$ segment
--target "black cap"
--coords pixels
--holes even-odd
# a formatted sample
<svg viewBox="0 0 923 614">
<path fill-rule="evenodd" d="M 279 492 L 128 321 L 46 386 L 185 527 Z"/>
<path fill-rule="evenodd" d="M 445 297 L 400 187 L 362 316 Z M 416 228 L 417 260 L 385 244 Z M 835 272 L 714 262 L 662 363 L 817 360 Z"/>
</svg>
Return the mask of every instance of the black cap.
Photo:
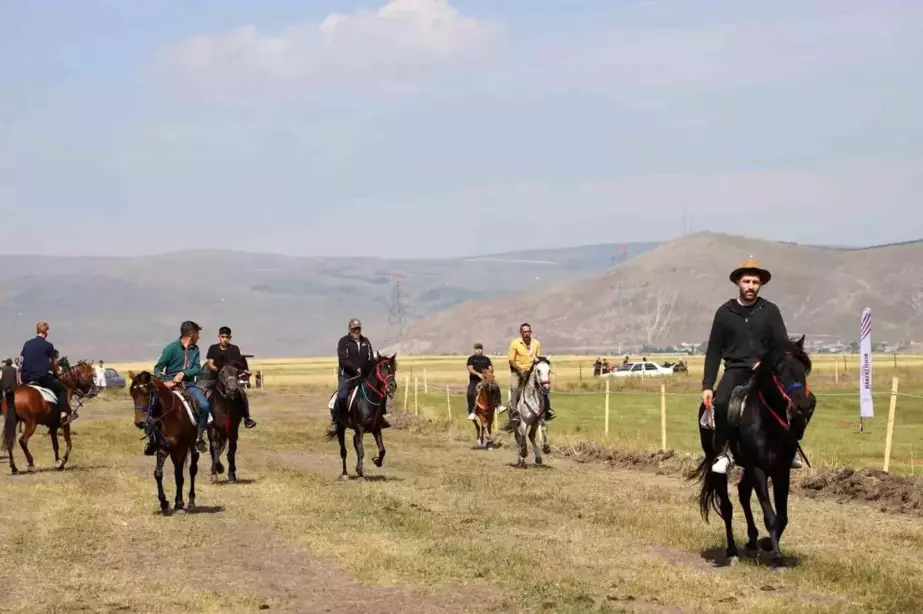
<svg viewBox="0 0 923 614">
<path fill-rule="evenodd" d="M 474 344 L 474 349 L 483 349 L 483 344 L 479 342 L 478 342 Z"/>
</svg>

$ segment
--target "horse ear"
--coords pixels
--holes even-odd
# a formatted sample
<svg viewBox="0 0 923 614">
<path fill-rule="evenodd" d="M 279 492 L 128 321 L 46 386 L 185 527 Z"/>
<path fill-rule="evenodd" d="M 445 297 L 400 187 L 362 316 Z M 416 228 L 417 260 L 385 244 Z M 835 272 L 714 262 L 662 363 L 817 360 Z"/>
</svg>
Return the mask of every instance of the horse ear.
<svg viewBox="0 0 923 614">
<path fill-rule="evenodd" d="M 803 350 L 804 343 L 805 339 L 805 335 L 804 334 L 796 341 L 795 345 L 801 350 Z"/>
<path fill-rule="evenodd" d="M 133 371 L 129 370 L 127 374 L 129 378 L 133 380 L 135 377 L 135 375 Z"/>
</svg>

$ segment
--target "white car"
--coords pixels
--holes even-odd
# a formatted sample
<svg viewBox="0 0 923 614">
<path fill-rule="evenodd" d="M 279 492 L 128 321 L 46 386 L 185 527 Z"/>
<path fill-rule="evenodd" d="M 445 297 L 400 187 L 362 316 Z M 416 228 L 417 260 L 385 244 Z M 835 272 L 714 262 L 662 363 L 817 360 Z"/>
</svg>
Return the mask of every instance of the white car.
<svg viewBox="0 0 923 614">
<path fill-rule="evenodd" d="M 652 362 L 646 361 L 637 362 L 619 365 L 618 369 L 603 375 L 618 377 L 628 377 L 632 376 L 647 377 L 656 376 L 673 375 L 674 372 L 672 368 L 662 366 Z"/>
</svg>

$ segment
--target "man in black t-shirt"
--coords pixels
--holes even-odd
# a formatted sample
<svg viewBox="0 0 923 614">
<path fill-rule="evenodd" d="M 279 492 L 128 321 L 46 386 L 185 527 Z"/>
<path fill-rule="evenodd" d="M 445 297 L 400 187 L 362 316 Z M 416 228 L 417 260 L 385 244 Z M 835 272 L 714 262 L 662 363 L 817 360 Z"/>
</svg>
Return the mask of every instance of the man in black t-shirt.
<svg viewBox="0 0 923 614">
<path fill-rule="evenodd" d="M 493 373 L 493 368 L 491 360 L 488 356 L 483 355 L 483 345 L 480 343 L 474 343 L 474 353 L 468 359 L 466 364 L 469 375 L 469 382 L 467 392 L 468 412 L 469 410 L 468 420 L 475 420 L 474 407 L 476 394 L 475 389 L 477 385 L 483 378 L 482 374 L 486 372 Z"/>
<path fill-rule="evenodd" d="M 249 372 L 249 366 L 247 360 L 242 355 L 238 347 L 231 343 L 231 328 L 224 326 L 219 329 L 218 337 L 219 343 L 210 346 L 206 355 L 206 369 L 202 371 L 208 378 L 213 380 L 218 371 L 226 364 L 233 364 L 243 373 Z M 249 400 L 245 390 L 242 386 L 239 390 L 241 394 L 245 428 L 253 428 L 257 423 L 250 418 Z"/>
</svg>

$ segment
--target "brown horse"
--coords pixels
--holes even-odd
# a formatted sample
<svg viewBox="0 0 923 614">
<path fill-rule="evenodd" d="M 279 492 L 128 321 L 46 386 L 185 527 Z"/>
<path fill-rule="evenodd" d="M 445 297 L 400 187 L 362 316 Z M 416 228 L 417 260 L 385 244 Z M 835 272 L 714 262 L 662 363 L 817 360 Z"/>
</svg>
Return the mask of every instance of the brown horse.
<svg viewBox="0 0 923 614">
<path fill-rule="evenodd" d="M 242 403 L 240 381 L 240 371 L 236 365 L 227 364 L 220 369 L 215 380 L 210 399 L 214 421 L 210 428 L 210 450 L 212 461 L 211 475 L 215 477 L 225 471 L 220 458 L 226 444 L 228 448 L 228 482 L 236 482 L 236 456 L 239 428 L 243 418 Z"/>
<path fill-rule="evenodd" d="M 55 403 L 47 400 L 39 390 L 30 385 L 22 384 L 15 388 L 13 398 L 15 411 L 9 411 L 5 397 L 0 403 L 5 418 L 1 450 L 8 452 L 11 471 L 14 476 L 19 473 L 14 460 L 14 445 L 17 423 L 24 425 L 23 433 L 19 440 L 20 445 L 27 460 L 29 472 L 35 472 L 34 459 L 28 448 L 28 442 L 34 433 L 38 425 L 48 426 L 54 452 L 56 469 L 63 470 L 67 463 L 72 449 L 70 424 L 61 424 L 60 412 Z M 68 406 L 75 395 L 78 400 L 78 408 L 85 400 L 94 397 L 97 391 L 94 368 L 91 361 L 82 360 L 70 367 L 65 356 L 59 361 L 58 375 L 67 392 Z M 58 428 L 61 428 L 66 447 L 63 458 L 59 456 Z M 67 417 L 76 416 L 76 411 L 67 410 Z"/>
<path fill-rule="evenodd" d="M 140 429 L 150 429 L 160 425 L 159 444 L 156 455 L 155 475 L 162 514 L 169 513 L 169 504 L 163 488 L 163 469 L 167 456 L 171 458 L 175 473 L 176 494 L 174 512 L 184 512 L 185 505 L 183 501 L 184 470 L 186 459 L 191 456 L 190 469 L 189 508 L 195 508 L 195 480 L 198 470 L 199 453 L 195 447 L 198 431 L 196 424 L 181 401 L 171 388 L 147 371 L 136 374 L 128 372 L 130 382 L 129 391 L 134 404 L 134 425 Z M 195 400 L 188 395 L 183 396 L 194 413 L 198 410 Z"/>
<path fill-rule="evenodd" d="M 477 442 L 480 448 L 489 448 L 493 447 L 492 434 L 492 429 L 495 413 L 501 404 L 502 400 L 500 387 L 496 382 L 493 372 L 485 372 L 481 381 L 476 384 L 475 391 L 474 411 L 475 417 L 474 424 L 476 431 Z"/>
</svg>

